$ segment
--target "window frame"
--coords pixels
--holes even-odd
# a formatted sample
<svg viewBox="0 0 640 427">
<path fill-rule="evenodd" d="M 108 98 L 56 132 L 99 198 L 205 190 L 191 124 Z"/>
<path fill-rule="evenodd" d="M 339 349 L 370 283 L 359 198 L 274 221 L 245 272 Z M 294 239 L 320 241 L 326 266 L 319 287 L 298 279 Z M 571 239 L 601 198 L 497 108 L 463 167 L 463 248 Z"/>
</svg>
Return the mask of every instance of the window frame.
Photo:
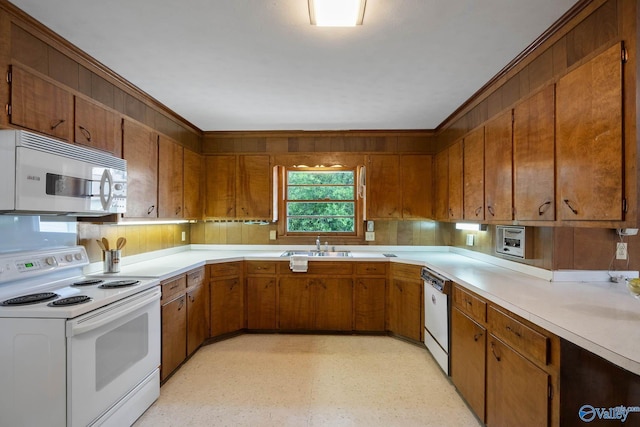
<svg viewBox="0 0 640 427">
<path fill-rule="evenodd" d="M 298 236 L 302 237 L 315 236 L 319 235 L 337 237 L 343 239 L 362 238 L 363 200 L 359 191 L 360 179 L 359 174 L 360 172 L 358 166 L 317 166 L 313 167 L 309 166 L 284 166 L 282 172 L 281 178 L 282 182 L 280 186 L 280 205 L 279 209 L 282 214 L 279 233 L 284 236 L 290 237 L 294 237 Z M 301 172 L 306 172 L 321 171 L 325 172 L 340 171 L 349 171 L 353 173 L 354 179 L 353 189 L 355 198 L 344 201 L 353 201 L 354 205 L 354 231 L 350 232 L 330 232 L 308 231 L 290 231 L 287 229 L 288 217 L 287 202 L 289 201 L 288 197 L 288 171 Z"/>
</svg>

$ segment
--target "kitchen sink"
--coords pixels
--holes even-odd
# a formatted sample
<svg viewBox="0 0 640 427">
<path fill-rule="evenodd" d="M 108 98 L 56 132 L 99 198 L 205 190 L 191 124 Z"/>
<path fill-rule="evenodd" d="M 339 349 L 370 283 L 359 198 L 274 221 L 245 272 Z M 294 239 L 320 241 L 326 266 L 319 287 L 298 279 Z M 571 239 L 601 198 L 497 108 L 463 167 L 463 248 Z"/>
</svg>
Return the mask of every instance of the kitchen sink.
<svg viewBox="0 0 640 427">
<path fill-rule="evenodd" d="M 350 257 L 352 256 L 350 251 L 329 251 L 307 250 L 290 250 L 282 253 L 280 257 L 289 257 L 295 255 L 305 255 L 311 257 Z"/>
</svg>

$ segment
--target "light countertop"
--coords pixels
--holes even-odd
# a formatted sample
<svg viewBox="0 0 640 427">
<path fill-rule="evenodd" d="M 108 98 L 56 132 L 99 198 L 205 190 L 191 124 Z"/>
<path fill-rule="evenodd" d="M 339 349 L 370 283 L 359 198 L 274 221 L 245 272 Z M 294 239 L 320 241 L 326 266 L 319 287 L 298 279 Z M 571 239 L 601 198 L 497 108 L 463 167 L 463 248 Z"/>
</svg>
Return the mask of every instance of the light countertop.
<svg viewBox="0 0 640 427">
<path fill-rule="evenodd" d="M 337 261 L 364 261 L 408 263 L 427 266 L 474 292 L 563 338 L 576 344 L 640 376 L 640 300 L 634 298 L 628 293 L 625 283 L 612 283 L 599 278 L 594 281 L 551 281 L 553 275 L 548 271 L 468 251 L 446 247 L 392 247 L 368 246 L 364 247 L 339 247 L 352 251 L 352 256 L 343 258 L 310 258 L 310 262 Z M 287 249 L 311 249 L 307 247 L 292 247 L 228 245 L 193 245 L 185 247 L 122 258 L 120 276 L 155 277 L 163 280 L 206 264 L 246 260 L 288 260 L 279 256 Z M 86 273 L 101 272 L 102 263 L 94 263 L 87 267 Z M 394 253 L 396 257 L 384 257 L 384 253 Z"/>
</svg>

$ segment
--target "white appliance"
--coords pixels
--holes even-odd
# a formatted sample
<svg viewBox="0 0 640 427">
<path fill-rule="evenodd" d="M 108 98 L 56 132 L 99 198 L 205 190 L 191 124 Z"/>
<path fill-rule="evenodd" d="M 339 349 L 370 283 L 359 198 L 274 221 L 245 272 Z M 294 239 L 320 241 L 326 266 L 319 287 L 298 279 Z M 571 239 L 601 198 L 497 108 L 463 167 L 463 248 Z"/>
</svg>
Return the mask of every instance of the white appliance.
<svg viewBox="0 0 640 427">
<path fill-rule="evenodd" d="M 424 341 L 425 345 L 444 372 L 445 374 L 449 375 L 449 335 L 450 315 L 449 296 L 451 292 L 451 281 L 426 267 L 422 267 L 421 276 L 424 281 L 424 312 L 425 328 Z"/>
<path fill-rule="evenodd" d="M 532 237 L 530 236 L 531 232 L 531 228 L 527 228 L 523 226 L 504 226 L 498 225 L 496 228 L 496 252 L 500 254 L 506 255 L 523 259 L 530 258 L 531 254 L 531 247 Z"/>
<path fill-rule="evenodd" d="M 159 397 L 160 333 L 160 292 L 158 279 L 135 279 L 119 276 L 113 279 L 82 276 L 82 267 L 89 263 L 83 246 L 42 251 L 22 252 L 0 255 L 0 385 L 0 424 L 15 426 L 47 426 L 130 425 Z"/>
<path fill-rule="evenodd" d="M 0 212 L 7 213 L 75 215 L 73 216 L 102 216 L 114 213 L 124 213 L 126 209 L 126 190 L 127 178 L 126 161 L 103 152 L 82 147 L 30 132 L 19 130 L 0 130 L 0 176 L 3 184 L 0 188 Z"/>
</svg>

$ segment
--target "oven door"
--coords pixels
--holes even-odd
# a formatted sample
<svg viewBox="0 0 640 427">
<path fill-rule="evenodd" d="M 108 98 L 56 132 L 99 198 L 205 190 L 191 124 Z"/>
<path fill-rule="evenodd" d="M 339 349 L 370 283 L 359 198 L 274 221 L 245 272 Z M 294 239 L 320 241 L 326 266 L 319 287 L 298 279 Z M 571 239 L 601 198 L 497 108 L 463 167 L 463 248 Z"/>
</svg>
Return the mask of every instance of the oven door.
<svg viewBox="0 0 640 427">
<path fill-rule="evenodd" d="M 85 426 L 90 424 L 115 405 L 134 389 L 160 365 L 160 289 L 153 288 L 71 320 L 67 321 L 67 426 Z"/>
</svg>

